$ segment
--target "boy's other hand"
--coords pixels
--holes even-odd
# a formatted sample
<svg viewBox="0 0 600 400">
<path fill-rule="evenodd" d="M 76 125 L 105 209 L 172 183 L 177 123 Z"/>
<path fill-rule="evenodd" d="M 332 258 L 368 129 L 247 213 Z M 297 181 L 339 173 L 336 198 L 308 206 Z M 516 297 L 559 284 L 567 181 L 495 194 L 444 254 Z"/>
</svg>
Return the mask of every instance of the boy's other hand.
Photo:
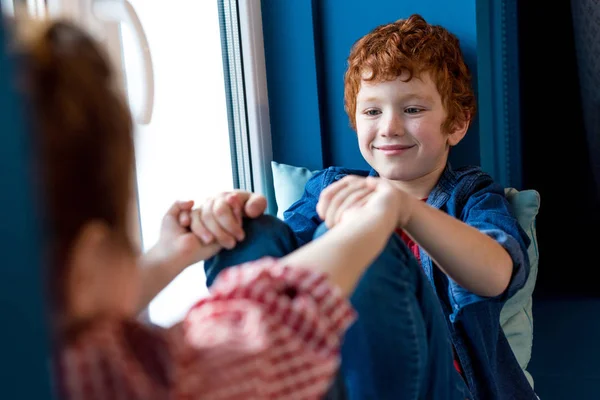
<svg viewBox="0 0 600 400">
<path fill-rule="evenodd" d="M 412 209 L 410 196 L 396 187 L 391 183 L 381 178 L 353 176 L 347 176 L 328 187 L 321 194 L 317 208 L 317 212 L 329 228 L 333 227 L 343 219 L 358 218 L 384 218 L 395 222 L 398 227 L 403 227 Z"/>
<path fill-rule="evenodd" d="M 349 175 L 330 185 L 321 192 L 317 205 L 316 210 L 320 218 L 325 222 L 326 226 L 330 229 L 341 221 L 342 215 L 349 210 L 359 208 L 364 205 L 369 194 L 373 192 L 373 185 L 367 185 L 366 179 L 362 177 Z"/>
<path fill-rule="evenodd" d="M 184 226 L 188 223 L 191 230 L 206 246 L 215 243 L 224 248 L 231 249 L 239 242 L 245 239 L 242 223 L 242 217 L 255 218 L 263 214 L 266 209 L 267 202 L 264 196 L 244 191 L 233 191 L 224 193 L 208 199 L 199 207 L 192 211 L 188 221 L 187 216 L 183 216 L 179 223 Z"/>
</svg>

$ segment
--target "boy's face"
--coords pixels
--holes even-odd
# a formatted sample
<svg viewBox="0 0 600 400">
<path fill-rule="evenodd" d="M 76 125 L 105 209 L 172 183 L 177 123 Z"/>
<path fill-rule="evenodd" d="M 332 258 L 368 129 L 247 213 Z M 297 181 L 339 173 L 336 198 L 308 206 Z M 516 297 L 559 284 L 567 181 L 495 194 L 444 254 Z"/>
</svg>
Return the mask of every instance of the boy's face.
<svg viewBox="0 0 600 400">
<path fill-rule="evenodd" d="M 447 114 L 436 86 L 427 72 L 406 82 L 402 81 L 407 77 L 403 75 L 392 81 L 375 82 L 363 81 L 357 97 L 356 124 L 359 147 L 364 158 L 382 177 L 390 180 L 406 182 L 428 180 L 437 181 L 446 164 L 450 146 L 457 144 L 466 132 L 467 125 L 451 133 L 443 132 L 442 125 L 445 121 Z"/>
</svg>

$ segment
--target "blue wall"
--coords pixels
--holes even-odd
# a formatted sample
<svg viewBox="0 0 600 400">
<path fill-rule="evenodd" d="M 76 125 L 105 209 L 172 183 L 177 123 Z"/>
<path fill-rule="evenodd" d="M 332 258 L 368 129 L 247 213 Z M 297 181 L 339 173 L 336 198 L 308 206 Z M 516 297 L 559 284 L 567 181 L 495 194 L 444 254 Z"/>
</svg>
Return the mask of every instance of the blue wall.
<svg viewBox="0 0 600 400">
<path fill-rule="evenodd" d="M 0 197 L 0 253 L 2 257 L 0 264 L 0 303 L 2 307 L 2 326 L 0 333 L 0 399 L 52 399 L 49 364 L 49 343 L 46 330 L 45 307 L 43 293 L 39 221 L 37 208 L 32 189 L 32 148 L 26 128 L 23 124 L 23 113 L 16 94 L 12 63 L 5 51 L 5 36 L 0 19 L 0 125 L 2 129 L 0 136 L 0 186 L 2 190 Z"/>
<path fill-rule="evenodd" d="M 315 42 L 313 32 L 313 8 L 310 1 L 282 0 L 262 0 L 261 4 L 269 99 L 269 108 L 274 158 L 277 161 L 295 165 L 302 165 L 313 169 L 322 168 L 323 164 L 320 128 L 320 118 L 315 56 Z"/>
<path fill-rule="evenodd" d="M 461 41 L 466 60 L 474 75 L 474 86 L 477 92 L 476 76 L 477 44 L 475 0 L 455 0 L 451 2 L 440 0 L 422 0 L 418 2 L 403 2 L 395 0 L 380 0 L 370 3 L 363 0 L 316 0 L 312 1 L 262 0 L 262 8 L 272 137 L 274 159 L 279 162 L 303 166 L 313 169 L 336 165 L 359 168 L 368 167 L 359 152 L 354 131 L 350 127 L 343 105 L 343 77 L 350 48 L 355 41 L 378 25 L 419 13 L 429 22 L 443 25 L 458 36 Z M 467 136 L 452 152 L 451 159 L 454 164 L 479 163 L 480 157 L 477 117 Z"/>
</svg>

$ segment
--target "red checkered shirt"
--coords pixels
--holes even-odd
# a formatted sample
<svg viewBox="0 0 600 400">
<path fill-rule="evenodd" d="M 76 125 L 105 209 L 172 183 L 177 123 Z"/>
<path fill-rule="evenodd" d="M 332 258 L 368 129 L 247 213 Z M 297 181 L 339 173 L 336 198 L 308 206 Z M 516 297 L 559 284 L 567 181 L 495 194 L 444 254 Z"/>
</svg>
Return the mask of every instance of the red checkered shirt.
<svg viewBox="0 0 600 400">
<path fill-rule="evenodd" d="M 324 275 L 301 269 L 285 267 L 274 259 L 266 258 L 256 262 L 225 270 L 212 287 L 211 295 L 193 306 L 182 322 L 167 330 L 130 321 L 103 320 L 89 326 L 60 350 L 57 359 L 57 381 L 62 400 L 96 400 L 221 399 L 225 400 L 280 399 L 319 399 L 325 393 L 339 364 L 339 351 L 342 335 L 356 317 L 348 302 L 328 283 Z"/>
</svg>

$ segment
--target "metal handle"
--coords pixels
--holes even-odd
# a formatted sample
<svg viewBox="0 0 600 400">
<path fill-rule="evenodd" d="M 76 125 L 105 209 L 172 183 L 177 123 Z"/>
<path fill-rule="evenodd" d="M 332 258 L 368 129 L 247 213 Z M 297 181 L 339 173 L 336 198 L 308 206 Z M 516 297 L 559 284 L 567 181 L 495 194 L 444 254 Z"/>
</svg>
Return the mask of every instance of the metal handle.
<svg viewBox="0 0 600 400">
<path fill-rule="evenodd" d="M 152 117 L 154 105 L 154 73 L 152 59 L 147 38 L 139 18 L 132 5 L 126 0 L 96 0 L 93 4 L 93 13 L 99 19 L 107 21 L 119 22 L 129 25 L 132 29 L 137 40 L 138 48 L 138 52 L 143 62 L 143 74 L 146 85 L 142 85 L 144 92 L 142 99 L 142 105 L 137 111 L 135 117 L 136 121 L 141 124 L 149 124 Z"/>
</svg>

